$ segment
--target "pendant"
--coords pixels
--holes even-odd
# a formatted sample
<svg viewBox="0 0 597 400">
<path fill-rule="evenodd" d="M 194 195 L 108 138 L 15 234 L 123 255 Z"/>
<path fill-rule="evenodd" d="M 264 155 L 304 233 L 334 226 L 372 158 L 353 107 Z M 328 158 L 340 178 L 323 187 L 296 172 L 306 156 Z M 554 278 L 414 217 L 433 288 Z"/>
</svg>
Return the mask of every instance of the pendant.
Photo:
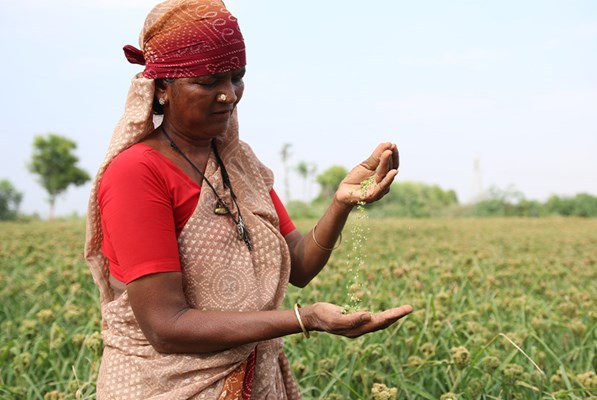
<svg viewBox="0 0 597 400">
<path fill-rule="evenodd" d="M 252 249 L 252 245 L 250 237 L 249 232 L 242 218 L 239 214 L 239 218 L 237 224 L 237 228 L 238 236 L 239 240 L 240 240 L 244 241 L 250 252 Z"/>
<path fill-rule="evenodd" d="M 229 212 L 227 208 L 221 203 L 223 202 L 218 201 L 214 210 L 214 213 L 217 215 L 227 215 Z"/>
</svg>

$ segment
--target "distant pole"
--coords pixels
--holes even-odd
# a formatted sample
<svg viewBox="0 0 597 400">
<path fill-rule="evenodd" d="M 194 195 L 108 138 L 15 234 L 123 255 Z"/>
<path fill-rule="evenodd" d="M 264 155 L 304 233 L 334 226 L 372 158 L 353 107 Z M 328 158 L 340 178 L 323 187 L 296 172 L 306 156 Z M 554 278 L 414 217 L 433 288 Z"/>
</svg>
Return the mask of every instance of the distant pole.
<svg viewBox="0 0 597 400">
<path fill-rule="evenodd" d="M 482 200 L 483 194 L 482 180 L 482 176 L 480 166 L 480 162 L 479 157 L 475 157 L 473 163 L 473 174 L 471 192 L 471 203 L 476 203 Z"/>
</svg>

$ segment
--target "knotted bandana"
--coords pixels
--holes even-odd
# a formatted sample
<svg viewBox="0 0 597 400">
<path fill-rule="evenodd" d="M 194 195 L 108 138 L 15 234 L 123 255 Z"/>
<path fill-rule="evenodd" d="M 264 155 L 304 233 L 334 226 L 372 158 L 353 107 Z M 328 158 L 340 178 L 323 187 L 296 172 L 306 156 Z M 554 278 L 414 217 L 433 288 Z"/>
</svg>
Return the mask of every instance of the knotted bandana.
<svg viewBox="0 0 597 400">
<path fill-rule="evenodd" d="M 171 0 L 157 5 L 148 16 L 140 36 L 140 50 L 130 45 L 124 47 L 125 56 L 131 63 L 145 65 L 143 76 L 148 79 L 202 76 L 224 72 L 243 67 L 246 63 L 244 40 L 236 19 L 225 7 L 223 2 L 215 0 L 202 2 L 187 0 Z"/>
</svg>

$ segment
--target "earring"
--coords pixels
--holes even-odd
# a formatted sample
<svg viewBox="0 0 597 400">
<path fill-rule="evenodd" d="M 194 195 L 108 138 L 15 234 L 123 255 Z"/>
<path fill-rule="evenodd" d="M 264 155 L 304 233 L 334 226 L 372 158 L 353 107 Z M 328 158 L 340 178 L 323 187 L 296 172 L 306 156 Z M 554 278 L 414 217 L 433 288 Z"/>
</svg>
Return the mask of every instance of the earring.
<svg viewBox="0 0 597 400">
<path fill-rule="evenodd" d="M 158 103 L 162 106 L 164 106 L 166 102 L 165 98 L 159 98 Z"/>
<path fill-rule="evenodd" d="M 217 96 L 217 101 L 222 102 L 226 102 L 227 100 L 227 95 L 223 93 L 222 93 Z"/>
</svg>

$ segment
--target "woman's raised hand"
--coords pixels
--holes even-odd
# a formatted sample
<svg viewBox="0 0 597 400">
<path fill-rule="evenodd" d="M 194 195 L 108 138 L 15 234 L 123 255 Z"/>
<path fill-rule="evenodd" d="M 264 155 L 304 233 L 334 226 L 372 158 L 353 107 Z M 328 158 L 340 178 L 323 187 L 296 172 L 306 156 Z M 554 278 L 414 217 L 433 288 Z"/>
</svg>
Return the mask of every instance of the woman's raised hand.
<svg viewBox="0 0 597 400">
<path fill-rule="evenodd" d="M 398 172 L 399 160 L 399 156 L 396 144 L 388 143 L 381 143 L 367 159 L 352 169 L 340 184 L 336 193 L 336 199 L 344 204 L 353 205 L 361 202 L 366 203 L 370 203 L 378 200 L 390 191 L 390 186 Z"/>
<path fill-rule="evenodd" d="M 307 330 L 314 331 L 320 331 L 352 338 L 358 337 L 364 334 L 384 329 L 395 323 L 399 319 L 414 311 L 410 305 L 404 305 L 400 307 L 389 309 L 378 313 L 360 312 L 356 312 L 344 315 L 342 307 L 328 303 L 315 303 L 315 304 L 302 308 L 301 312 Z"/>
</svg>

